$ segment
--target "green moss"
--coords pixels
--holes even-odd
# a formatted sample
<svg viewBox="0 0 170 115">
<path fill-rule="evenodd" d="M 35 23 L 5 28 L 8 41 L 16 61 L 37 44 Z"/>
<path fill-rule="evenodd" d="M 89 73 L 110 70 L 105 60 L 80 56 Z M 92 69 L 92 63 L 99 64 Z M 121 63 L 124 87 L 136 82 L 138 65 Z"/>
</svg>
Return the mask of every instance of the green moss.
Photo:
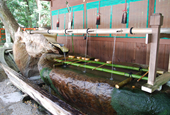
<svg viewBox="0 0 170 115">
<path fill-rule="evenodd" d="M 112 97 L 111 104 L 114 109 L 115 109 L 118 114 L 119 115 L 151 115 L 149 114 L 158 115 L 170 115 L 170 98 L 167 94 L 159 92 L 158 92 L 151 94 L 146 93 L 140 90 L 138 90 L 118 89 L 114 88 L 112 93 Z"/>
<path fill-rule="evenodd" d="M 49 75 L 52 69 L 48 68 L 43 68 L 40 72 L 41 79 L 49 86 L 54 90 L 56 94 L 60 96 L 62 99 L 62 97 L 59 92 L 55 87 L 53 84 L 52 80 L 51 80 Z"/>
</svg>

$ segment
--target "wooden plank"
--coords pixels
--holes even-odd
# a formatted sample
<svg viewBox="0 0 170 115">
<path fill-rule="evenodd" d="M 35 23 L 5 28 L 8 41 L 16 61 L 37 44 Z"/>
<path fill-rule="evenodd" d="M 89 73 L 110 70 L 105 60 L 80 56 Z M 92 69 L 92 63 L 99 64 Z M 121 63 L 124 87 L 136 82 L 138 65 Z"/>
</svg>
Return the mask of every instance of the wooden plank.
<svg viewBox="0 0 170 115">
<path fill-rule="evenodd" d="M 144 64 L 149 65 L 150 52 L 150 44 L 147 44 L 146 48 L 147 46 L 146 51 L 146 63 Z"/>
<path fill-rule="evenodd" d="M 137 43 L 145 43 L 145 38 L 138 39 L 136 38 L 117 38 L 116 41 L 119 42 L 127 42 L 134 43 L 132 42 Z M 109 38 L 103 37 L 92 37 L 90 38 L 94 41 L 114 41 L 113 37 Z M 169 43 L 170 39 L 160 39 L 160 44 L 170 44 L 170 41 Z M 82 37 L 74 37 L 74 39 L 82 39 Z M 64 38 L 62 36 L 58 36 L 59 40 L 60 39 Z"/>
<path fill-rule="evenodd" d="M 88 9 L 87 12 L 87 27 L 85 28 L 96 29 L 96 20 L 97 12 L 97 8 L 93 8 L 95 9 Z M 93 36 L 96 36 L 96 34 L 93 34 Z"/>
<path fill-rule="evenodd" d="M 80 42 L 79 46 L 80 52 L 81 54 L 85 54 L 85 50 L 86 40 L 80 40 L 79 44 Z"/>
<path fill-rule="evenodd" d="M 165 55 L 165 45 L 161 44 L 159 45 L 158 58 L 158 62 L 157 67 L 163 69 L 164 65 Z"/>
<path fill-rule="evenodd" d="M 162 13 L 163 17 L 164 16 L 162 28 L 169 28 L 170 26 L 169 20 L 170 16 L 169 10 L 170 2 L 169 0 L 163 0 L 159 1 L 161 0 L 156 0 L 156 12 Z"/>
<path fill-rule="evenodd" d="M 75 40 L 73 37 L 74 41 L 74 47 L 75 53 L 79 53 L 79 48 L 76 47 L 79 45 L 79 41 L 81 40 Z"/>
<path fill-rule="evenodd" d="M 57 29 L 56 25 L 57 21 L 57 17 L 59 16 L 55 15 L 53 16 L 52 17 L 52 22 L 53 20 L 52 25 L 52 29 Z M 60 23 L 60 18 L 59 20 L 59 25 Z"/>
<path fill-rule="evenodd" d="M 64 25 L 64 18 L 65 14 L 59 14 L 59 25 L 58 29 L 64 29 L 65 28 Z M 54 20 L 57 21 L 56 17 Z M 65 35 L 63 34 L 57 34 L 60 35 Z"/>
<path fill-rule="evenodd" d="M 69 28 L 68 27 L 69 17 L 69 13 L 66 13 L 65 16 L 66 16 L 65 23 L 65 29 Z"/>
<path fill-rule="evenodd" d="M 102 55 L 100 51 L 101 49 L 100 45 L 101 41 L 96 41 L 98 42 L 95 42 L 94 46 L 95 44 L 95 54 L 96 58 L 99 58 L 101 62 L 102 61 L 104 61 L 100 58 L 103 57 L 103 55 L 102 57 L 103 53 Z"/>
<path fill-rule="evenodd" d="M 126 43 L 126 56 L 125 61 L 128 62 L 134 62 L 134 56 L 133 58 L 134 50 L 134 43 Z"/>
<path fill-rule="evenodd" d="M 118 5 L 113 5 L 112 8 L 112 28 L 126 28 L 126 24 L 123 24 L 121 23 L 122 17 L 123 12 L 122 11 L 124 7 L 125 4 L 116 4 Z M 125 34 L 117 34 L 117 36 L 125 36 Z M 112 34 L 113 37 L 115 34 Z"/>
<path fill-rule="evenodd" d="M 149 93 L 151 93 L 158 89 L 163 85 L 169 81 L 170 79 L 170 73 L 168 72 L 164 74 L 159 76 L 159 77 L 156 78 L 154 85 L 146 84 L 141 87 L 141 90 L 145 91 Z"/>
<path fill-rule="evenodd" d="M 136 48 L 135 46 L 136 51 L 135 56 L 135 63 L 145 64 L 146 58 L 146 45 L 145 44 L 137 43 L 136 44 Z"/>
<path fill-rule="evenodd" d="M 44 90 L 42 89 L 38 86 L 34 84 L 29 80 L 20 74 L 13 70 L 7 66 L 1 63 L 0 64 L 3 68 L 8 76 L 12 83 L 21 90 L 26 93 L 30 96 L 36 101 L 43 106 L 50 112 L 55 115 L 62 115 L 60 114 L 67 115 L 73 115 L 77 114 L 78 115 L 82 114 L 82 113 L 72 107 L 58 98 L 50 94 Z"/>
<path fill-rule="evenodd" d="M 125 62 L 126 56 L 126 51 L 125 44 L 127 43 L 120 42 L 116 42 L 115 50 L 115 54 L 114 58 L 115 62 Z M 111 48 L 111 57 L 112 59 L 113 48 L 113 44 L 114 44 L 112 41 Z"/>
<path fill-rule="evenodd" d="M 112 46 L 112 42 L 109 42 L 105 41 L 104 43 L 105 45 L 105 49 L 102 53 L 104 54 L 104 61 L 106 61 L 110 60 L 111 62 L 112 58 L 113 49 Z"/>
<path fill-rule="evenodd" d="M 89 43 L 89 54 L 91 57 L 100 58 L 96 56 L 96 50 L 97 52 L 96 48 L 96 45 L 94 45 L 98 42 L 93 41 L 91 37 L 90 36 Z"/>
<path fill-rule="evenodd" d="M 114 59 L 116 62 L 122 62 L 122 60 L 120 59 L 124 58 L 124 55 L 123 54 L 125 53 L 122 51 L 123 47 L 123 43 L 121 42 L 116 42 L 115 50 Z M 110 52 L 111 54 L 111 59 L 112 61 L 113 47 L 114 42 L 111 42 L 111 48 L 110 46 L 111 50 Z M 123 55 L 123 58 L 122 56 Z M 124 62 L 124 61 L 123 60 L 123 62 Z"/>
<path fill-rule="evenodd" d="M 150 24 L 150 17 L 154 12 L 154 4 L 155 0 L 149 0 L 149 9 L 148 22 L 148 27 L 150 28 L 151 27 Z"/>
<path fill-rule="evenodd" d="M 86 9 L 87 11 L 86 7 L 86 3 L 84 3 L 84 28 L 88 28 L 86 26 L 86 15 L 87 17 L 86 13 Z"/>
<path fill-rule="evenodd" d="M 93 48 L 94 50 L 93 45 L 93 40 L 92 42 L 91 37 L 89 37 L 88 44 L 88 54 L 90 57 L 94 57 L 92 56 L 93 54 Z"/>
<path fill-rule="evenodd" d="M 78 11 L 74 13 L 74 28 L 77 29 L 83 29 L 83 11 Z M 76 35 L 83 35 L 81 34 L 73 34 Z"/>
<path fill-rule="evenodd" d="M 129 16 L 129 29 L 130 27 L 141 28 L 146 28 L 147 14 L 147 8 L 148 0 L 141 0 L 143 1 L 131 2 L 130 1 L 129 13 L 130 11 Z M 132 34 L 134 35 L 129 34 L 128 36 L 138 36 L 145 37 L 145 34 L 134 34 L 136 35 Z"/>
<path fill-rule="evenodd" d="M 164 63 L 164 67 L 163 70 L 164 68 L 167 72 L 168 70 L 169 59 L 170 49 L 170 45 L 167 45 L 166 43 L 165 48 L 165 56 Z"/>
<path fill-rule="evenodd" d="M 101 15 L 100 16 L 100 25 L 98 25 L 98 27 L 99 29 L 110 28 L 110 11 L 111 7 L 109 6 L 104 6 L 106 7 L 101 7 L 100 10 Z M 111 34 L 100 34 L 97 36 L 108 36 Z M 96 17 L 97 19 L 97 16 Z"/>
<path fill-rule="evenodd" d="M 106 47 L 105 42 L 101 42 L 100 40 L 98 48 L 99 49 L 98 52 L 100 52 L 100 58 L 98 58 L 102 61 L 105 61 L 105 59 L 106 54 L 105 54 L 107 51 Z M 104 54 L 105 56 L 103 56 Z"/>
</svg>

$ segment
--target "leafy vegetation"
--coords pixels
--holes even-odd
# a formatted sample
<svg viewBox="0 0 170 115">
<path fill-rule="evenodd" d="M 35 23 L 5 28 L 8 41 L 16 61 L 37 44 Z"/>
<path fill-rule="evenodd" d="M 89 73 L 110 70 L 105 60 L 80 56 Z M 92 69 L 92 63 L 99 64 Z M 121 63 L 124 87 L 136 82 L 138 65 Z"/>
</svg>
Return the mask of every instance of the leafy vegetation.
<svg viewBox="0 0 170 115">
<path fill-rule="evenodd" d="M 50 17 L 50 3 L 45 1 L 41 1 L 40 7 L 42 8 L 40 9 L 38 9 L 36 0 L 7 0 L 6 3 L 11 12 L 21 27 L 31 28 L 35 27 L 44 26 L 50 26 L 51 22 Z M 0 23 L 0 28 L 2 28 L 2 23 Z M 40 19 L 39 17 L 40 14 Z"/>
</svg>

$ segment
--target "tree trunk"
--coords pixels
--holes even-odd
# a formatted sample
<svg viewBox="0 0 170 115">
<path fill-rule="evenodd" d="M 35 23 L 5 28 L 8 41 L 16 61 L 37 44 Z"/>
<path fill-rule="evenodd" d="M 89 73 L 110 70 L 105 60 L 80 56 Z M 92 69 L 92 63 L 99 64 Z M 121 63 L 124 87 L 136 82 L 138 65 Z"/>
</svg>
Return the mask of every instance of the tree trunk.
<svg viewBox="0 0 170 115">
<path fill-rule="evenodd" d="M 19 26 L 17 22 L 10 11 L 6 5 L 5 0 L 0 0 L 0 19 L 4 25 L 5 27 L 5 29 L 7 29 L 11 36 L 14 42 L 15 38 L 15 31 L 16 33 Z"/>
</svg>

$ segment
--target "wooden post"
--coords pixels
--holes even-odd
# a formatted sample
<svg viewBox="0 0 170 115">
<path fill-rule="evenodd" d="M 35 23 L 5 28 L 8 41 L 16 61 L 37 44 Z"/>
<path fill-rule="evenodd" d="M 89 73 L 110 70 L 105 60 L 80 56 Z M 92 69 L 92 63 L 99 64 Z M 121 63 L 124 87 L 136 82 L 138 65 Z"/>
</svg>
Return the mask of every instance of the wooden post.
<svg viewBox="0 0 170 115">
<path fill-rule="evenodd" d="M 150 19 L 150 23 L 152 30 L 152 36 L 150 46 L 150 58 L 149 67 L 149 71 L 148 84 L 153 85 L 154 85 L 155 80 L 156 76 L 157 62 L 159 46 L 160 34 L 160 28 L 163 23 L 163 18 L 162 14 L 158 13 L 156 13 L 152 15 Z"/>
</svg>

